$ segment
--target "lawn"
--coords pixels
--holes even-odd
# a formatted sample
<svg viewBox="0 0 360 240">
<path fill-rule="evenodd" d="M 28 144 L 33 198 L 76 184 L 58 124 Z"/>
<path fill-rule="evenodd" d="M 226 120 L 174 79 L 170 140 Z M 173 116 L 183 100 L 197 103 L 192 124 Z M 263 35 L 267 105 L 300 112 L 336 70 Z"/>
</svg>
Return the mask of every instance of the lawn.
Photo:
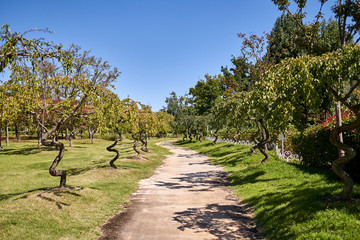
<svg viewBox="0 0 360 240">
<path fill-rule="evenodd" d="M 31 141 L 11 142 L 10 146 L 0 153 L 0 239 L 38 239 L 97 239 L 101 233 L 100 228 L 108 218 L 122 210 L 121 206 L 129 201 L 129 196 L 137 189 L 139 180 L 151 176 L 155 168 L 160 165 L 165 154 L 169 154 L 168 151 L 155 145 L 156 139 L 149 142 L 150 152 L 143 155 L 148 160 L 131 158 L 136 155 L 132 148 L 132 141 L 122 141 L 116 148 L 121 151 L 120 159 L 115 162 L 119 169 L 109 168 L 109 161 L 116 155 L 104 149 L 113 142 L 97 139 L 93 145 L 89 140 L 74 140 L 72 149 L 65 143 L 66 151 L 63 159 L 56 169 L 68 171 L 67 184 L 70 188 L 63 190 L 53 189 L 59 185 L 60 177 L 52 177 L 47 171 L 58 152 L 51 148 L 37 148 L 37 142 Z"/>
<path fill-rule="evenodd" d="M 335 196 L 341 192 L 342 184 L 330 170 L 321 170 L 293 163 L 287 163 L 280 161 L 273 152 L 271 160 L 268 164 L 261 164 L 262 155 L 249 155 L 250 147 L 222 143 L 214 144 L 210 141 L 198 142 L 180 141 L 176 144 L 208 155 L 213 163 L 224 166 L 229 173 L 229 185 L 242 200 L 254 209 L 255 218 L 260 226 L 263 235 L 268 239 L 347 239 L 351 240 L 360 239 L 360 201 L 340 202 Z M 354 190 L 353 198 L 360 199 L 360 186 L 356 184 Z"/>
</svg>

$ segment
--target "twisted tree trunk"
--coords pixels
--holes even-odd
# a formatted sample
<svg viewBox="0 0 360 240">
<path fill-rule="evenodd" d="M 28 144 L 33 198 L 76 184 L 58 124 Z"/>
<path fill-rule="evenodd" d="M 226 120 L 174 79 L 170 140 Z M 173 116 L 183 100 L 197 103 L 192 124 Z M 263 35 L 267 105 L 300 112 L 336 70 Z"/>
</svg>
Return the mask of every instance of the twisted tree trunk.
<svg viewBox="0 0 360 240">
<path fill-rule="evenodd" d="M 19 124 L 15 124 L 15 130 L 16 140 L 19 141 L 20 141 L 20 129 Z"/>
<path fill-rule="evenodd" d="M 259 122 L 262 128 L 262 141 L 259 142 L 260 146 L 259 151 L 266 157 L 260 162 L 263 163 L 263 164 L 268 162 L 270 158 L 270 157 L 267 151 L 267 146 L 265 145 L 269 142 L 270 136 L 269 132 L 266 125 L 263 120 L 264 119 L 260 119 Z"/>
<path fill-rule="evenodd" d="M 145 132 L 144 136 L 144 140 L 142 137 L 142 134 L 140 134 L 140 140 L 142 143 L 142 145 L 141 150 L 145 152 L 148 152 L 147 141 L 147 135 Z"/>
<path fill-rule="evenodd" d="M 188 136 L 188 130 L 187 129 L 184 133 L 183 140 L 184 142 L 185 140 Z"/>
<path fill-rule="evenodd" d="M 79 101 L 77 105 L 69 115 L 67 115 L 59 120 L 55 122 L 55 124 L 52 128 L 48 130 L 40 121 L 38 117 L 37 120 L 37 124 L 42 127 L 40 128 L 45 130 L 41 137 L 41 144 L 45 146 L 52 146 L 60 148 L 59 153 L 60 154 L 57 155 L 49 169 L 49 171 L 50 175 L 55 176 L 60 176 L 60 183 L 59 187 L 63 189 L 66 185 L 66 171 L 62 170 L 56 170 L 56 168 L 64 156 L 65 148 L 63 143 L 55 141 L 54 137 L 52 142 L 47 140 L 49 136 L 51 136 L 54 132 L 59 130 L 62 125 L 69 119 L 74 116 L 79 109 L 82 105 L 87 97 L 87 94 L 84 94 L 81 100 Z"/>
<path fill-rule="evenodd" d="M 66 171 L 62 170 L 56 170 L 56 168 L 64 156 L 65 148 L 63 144 L 64 143 L 52 141 L 51 142 L 46 140 L 47 139 L 42 139 L 41 141 L 42 145 L 47 146 L 54 146 L 58 148 L 59 148 L 59 153 L 54 160 L 52 164 L 49 169 L 49 173 L 53 176 L 61 176 L 59 188 L 60 187 L 61 188 L 65 187 L 66 183 Z"/>
<path fill-rule="evenodd" d="M 118 168 L 117 167 L 114 163 L 119 157 L 120 154 L 118 150 L 116 149 L 114 149 L 114 148 L 121 139 L 121 135 L 119 138 L 114 141 L 114 143 L 106 148 L 107 151 L 114 152 L 116 153 L 116 155 L 110 162 L 110 166 L 114 168 Z"/>
<path fill-rule="evenodd" d="M 91 144 L 95 143 L 93 141 L 93 137 L 96 131 L 95 129 L 92 129 L 89 125 L 88 129 L 89 135 L 90 140 L 91 138 Z"/>
<path fill-rule="evenodd" d="M 135 140 L 133 146 L 134 151 L 139 155 L 136 156 L 140 156 L 141 152 L 137 149 L 137 146 L 140 144 L 138 140 Z"/>
<path fill-rule="evenodd" d="M 260 162 L 263 164 L 268 162 L 270 158 L 269 154 L 268 154 L 266 145 L 268 142 L 270 137 L 269 136 L 269 132 L 267 128 L 266 123 L 262 120 L 264 119 L 251 119 L 254 120 L 257 124 L 258 128 L 260 128 L 261 136 L 262 136 L 262 140 L 260 141 L 253 147 L 252 148 L 254 151 L 257 147 L 258 148 L 260 152 L 264 155 L 264 159 Z"/>
<path fill-rule="evenodd" d="M 213 134 L 215 137 L 214 141 L 213 141 L 215 145 L 217 143 L 218 137 L 217 132 L 218 134 L 219 129 L 216 129 L 216 130 Z"/>
<path fill-rule="evenodd" d="M 133 149 L 137 154 L 137 157 L 139 157 L 141 153 L 137 148 L 137 147 L 140 143 L 139 144 L 139 140 L 135 135 L 135 134 L 131 136 L 134 138 Z"/>
<path fill-rule="evenodd" d="M 69 131 L 68 130 L 67 128 L 67 134 L 69 143 L 69 147 L 72 147 L 72 139 L 75 139 L 75 134 L 76 130 L 74 127 L 73 130 Z"/>
<path fill-rule="evenodd" d="M 347 132 L 360 127 L 360 118 L 357 118 L 355 122 L 338 127 L 331 131 L 330 136 L 330 143 L 339 149 L 344 151 L 344 154 L 339 156 L 340 157 L 332 162 L 331 170 L 337 175 L 344 184 L 343 190 L 340 196 L 342 199 L 347 200 L 351 199 L 354 184 L 352 179 L 350 175 L 343 168 L 354 159 L 356 155 L 356 151 L 351 147 L 341 142 L 338 137 L 340 133 Z"/>
<path fill-rule="evenodd" d="M 198 140 L 201 142 L 202 142 L 202 139 L 201 139 L 203 136 L 201 132 L 200 131 Z"/>
<path fill-rule="evenodd" d="M 6 146 L 9 146 L 9 129 L 7 124 L 6 127 Z"/>
<path fill-rule="evenodd" d="M 256 154 L 258 154 L 255 150 L 260 147 L 259 142 L 256 138 L 258 137 L 256 136 L 259 136 L 262 131 L 261 126 L 258 120 L 257 119 L 253 120 L 255 121 L 257 126 L 258 130 L 255 134 L 250 136 L 250 141 L 254 141 L 256 145 L 250 148 L 251 153 Z"/>
</svg>

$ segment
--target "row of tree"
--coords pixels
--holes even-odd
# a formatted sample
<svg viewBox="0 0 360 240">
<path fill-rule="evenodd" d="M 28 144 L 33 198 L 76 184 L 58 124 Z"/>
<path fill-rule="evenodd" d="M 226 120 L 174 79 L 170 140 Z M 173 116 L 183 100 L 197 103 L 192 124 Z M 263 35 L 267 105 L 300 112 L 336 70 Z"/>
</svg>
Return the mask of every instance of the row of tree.
<svg viewBox="0 0 360 240">
<path fill-rule="evenodd" d="M 147 151 L 147 141 L 149 137 L 169 133 L 172 116 L 163 112 L 153 113 L 150 107 L 128 98 L 122 100 L 113 92 L 115 80 L 119 77 L 120 73 L 117 68 L 112 68 L 108 62 L 90 55 L 90 51 L 82 51 L 80 47 L 73 45 L 67 48 L 38 38 L 32 39 L 26 38 L 26 34 L 32 31 L 45 31 L 36 29 L 23 33 L 12 33 L 8 25 L 3 25 L 0 34 L 0 73 L 7 69 L 10 73 L 10 79 L 2 82 L 0 89 L 0 104 L 1 124 L 14 129 L 18 133 L 25 128 L 37 133 L 39 147 L 44 146 L 55 147 L 59 152 L 52 164 L 49 171 L 52 176 L 60 176 L 60 187 L 65 187 L 66 181 L 66 171 L 55 169 L 64 156 L 65 148 L 63 143 L 59 141 L 59 132 L 67 131 L 66 137 L 71 147 L 71 141 L 75 136 L 75 132 L 87 128 L 92 142 L 95 132 L 114 131 L 118 136 L 115 141 L 107 150 L 116 152 L 115 158 L 110 161 L 110 165 L 116 169 L 114 162 L 119 156 L 119 151 L 113 148 L 121 139 L 122 134 L 126 133 L 132 135 L 134 142 L 134 149 L 139 155 L 140 151 L 136 148 L 141 142 L 143 151 Z"/>
<path fill-rule="evenodd" d="M 237 34 L 242 40 L 241 55 L 231 59 L 233 65 L 230 69 L 226 67 L 221 67 L 221 74 L 215 76 L 205 75 L 205 80 L 198 81 L 195 87 L 189 89 L 189 95 L 178 97 L 174 92 L 166 101 L 168 106 L 164 109 L 175 117 L 174 129 L 184 133 L 184 139 L 194 134 L 198 139 L 201 134 L 211 133 L 217 141 L 219 130 L 224 135 L 237 139 L 244 136 L 256 142 L 251 151 L 257 149 L 265 156 L 261 163 L 266 163 L 270 159 L 267 150 L 267 143 L 280 133 L 284 133 L 290 128 L 295 128 L 300 132 L 312 124 L 316 118 L 325 119 L 327 115 L 335 111 L 334 104 L 350 111 L 354 114 L 353 121 L 343 125 L 339 122 L 338 126 L 331 131 L 330 142 L 340 150 L 339 158 L 333 161 L 331 166 L 333 171 L 345 184 L 341 195 L 342 199 L 350 199 L 353 188 L 353 182 L 350 176 L 344 169 L 347 164 L 354 159 L 356 153 L 354 149 L 341 141 L 341 133 L 357 129 L 360 125 L 360 98 L 359 94 L 360 52 L 358 33 L 360 29 L 360 2 L 356 0 L 338 0 L 332 8 L 336 19 L 323 20 L 322 7 L 328 1 L 324 0 L 319 1 L 320 9 L 313 22 L 304 24 L 306 1 L 294 1 L 296 12 L 290 11 L 290 1 L 272 0 L 284 12 L 276 21 L 272 31 L 268 35 L 261 37 L 255 35 Z"/>
</svg>

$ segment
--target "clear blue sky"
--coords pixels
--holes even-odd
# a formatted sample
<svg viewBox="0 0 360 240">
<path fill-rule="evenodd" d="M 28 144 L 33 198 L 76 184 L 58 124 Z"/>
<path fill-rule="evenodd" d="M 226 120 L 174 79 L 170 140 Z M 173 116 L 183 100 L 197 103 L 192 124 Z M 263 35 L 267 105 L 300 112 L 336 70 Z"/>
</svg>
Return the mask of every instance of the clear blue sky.
<svg viewBox="0 0 360 240">
<path fill-rule="evenodd" d="M 220 73 L 221 66 L 230 65 L 231 55 L 238 56 L 241 42 L 236 34 L 241 32 L 260 34 L 271 31 L 276 18 L 281 14 L 273 4 L 271 0 L 125 0 L 112 1 L 106 0 L 99 1 L 83 0 L 60 0 L 56 1 L 46 0 L 19 0 L 15 1 L 1 1 L 0 25 L 9 24 L 12 31 L 21 32 L 35 28 L 48 28 L 56 34 L 41 34 L 45 39 L 66 45 L 74 43 L 80 46 L 85 50 L 90 50 L 93 55 L 108 61 L 111 65 L 118 68 L 122 73 L 116 83 L 116 92 L 121 99 L 129 96 L 133 99 L 152 106 L 155 112 L 165 105 L 165 99 L 173 90 L 179 95 L 183 95 L 201 79 L 207 73 L 212 75 Z M 316 0 L 308 0 L 310 17 L 319 6 Z M 334 1 L 330 1 L 325 8 L 326 18 L 330 17 L 330 7 Z"/>
</svg>

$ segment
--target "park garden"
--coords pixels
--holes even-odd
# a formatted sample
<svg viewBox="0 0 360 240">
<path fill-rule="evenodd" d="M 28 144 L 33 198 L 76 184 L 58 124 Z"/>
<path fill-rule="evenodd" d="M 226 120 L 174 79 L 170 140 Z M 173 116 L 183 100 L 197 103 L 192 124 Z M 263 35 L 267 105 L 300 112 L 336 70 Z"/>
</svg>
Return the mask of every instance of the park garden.
<svg viewBox="0 0 360 240">
<path fill-rule="evenodd" d="M 359 17 L 360 6 L 358 1 L 337 1 L 333 7 L 336 19 L 325 19 L 321 10 L 326 1 L 319 1 L 319 12 L 313 21 L 305 23 L 305 1 L 296 1 L 290 6 L 289 1 L 273 1 L 282 12 L 270 33 L 263 36 L 239 33 L 241 55 L 231 57 L 232 66 L 222 66 L 220 75 L 205 75 L 205 80 L 200 80 L 182 97 L 173 92 L 166 99 L 166 105 L 160 112 L 153 112 L 151 107 L 130 98 L 120 99 L 114 91 L 113 83 L 121 74 L 117 68 L 75 45 L 67 47 L 38 38 L 28 39 L 27 34 L 46 30 L 36 29 L 23 33 L 12 32 L 8 25 L 1 26 L 0 73 L 6 69 L 11 72 L 10 79 L 3 81 L 0 90 L 1 117 L 0 188 L 0 239 L 94 239 L 100 235 L 100 228 L 106 219 L 118 212 L 137 188 L 139 180 L 150 176 L 168 152 L 155 144 L 170 138 L 178 139 L 177 145 L 191 148 L 208 155 L 214 164 L 223 165 L 229 173 L 229 185 L 253 211 L 265 238 L 274 239 L 360 239 L 360 174 L 359 140 L 360 112 L 360 74 Z M 284 148 L 299 155 L 300 159 L 285 163 L 272 149 L 275 143 L 280 145 L 279 135 L 285 136 Z M 241 141 L 248 141 L 252 146 L 240 145 Z"/>
</svg>

